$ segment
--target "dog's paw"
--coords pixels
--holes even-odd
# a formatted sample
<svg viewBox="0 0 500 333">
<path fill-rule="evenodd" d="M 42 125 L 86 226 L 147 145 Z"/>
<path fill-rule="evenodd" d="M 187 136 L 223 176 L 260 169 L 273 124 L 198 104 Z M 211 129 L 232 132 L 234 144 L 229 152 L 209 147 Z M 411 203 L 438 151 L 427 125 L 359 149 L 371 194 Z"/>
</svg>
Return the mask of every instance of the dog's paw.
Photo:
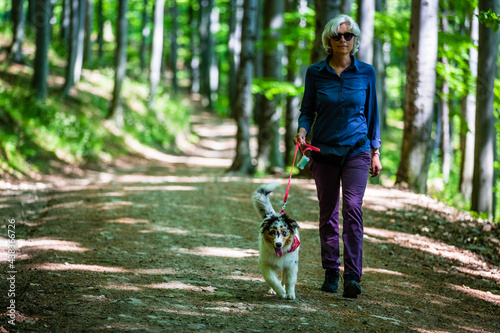
<svg viewBox="0 0 500 333">
<path fill-rule="evenodd" d="M 285 300 L 286 299 L 291 300 L 295 300 L 296 296 L 295 297 L 295 293 L 290 293 L 292 294 L 286 294 Z"/>
</svg>

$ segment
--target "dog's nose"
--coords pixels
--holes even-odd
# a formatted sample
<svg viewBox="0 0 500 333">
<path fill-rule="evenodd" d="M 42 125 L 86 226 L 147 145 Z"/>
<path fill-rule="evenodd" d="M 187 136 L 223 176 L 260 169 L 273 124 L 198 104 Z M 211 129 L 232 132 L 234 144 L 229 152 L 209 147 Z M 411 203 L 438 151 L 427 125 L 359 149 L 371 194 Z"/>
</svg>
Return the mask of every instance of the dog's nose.
<svg viewBox="0 0 500 333">
<path fill-rule="evenodd" d="M 283 243 L 280 242 L 276 243 L 276 247 L 279 248 L 283 247 L 282 246 L 282 244 Z"/>
</svg>

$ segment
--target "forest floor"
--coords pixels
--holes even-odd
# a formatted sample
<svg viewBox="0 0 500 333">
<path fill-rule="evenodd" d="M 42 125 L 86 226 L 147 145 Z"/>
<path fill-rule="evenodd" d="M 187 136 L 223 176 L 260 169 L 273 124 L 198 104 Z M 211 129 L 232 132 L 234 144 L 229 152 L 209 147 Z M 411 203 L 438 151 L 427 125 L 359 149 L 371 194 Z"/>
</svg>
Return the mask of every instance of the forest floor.
<svg viewBox="0 0 500 333">
<path fill-rule="evenodd" d="M 36 184 L 2 184 L 0 207 L 2 219 L 0 256 L 1 288 L 0 332 L 78 332 L 103 331 L 186 332 L 500 332 L 500 229 L 496 226 L 477 221 L 428 197 L 381 186 L 368 186 L 364 203 L 365 232 L 364 243 L 364 271 L 361 295 L 356 299 L 343 299 L 341 283 L 339 295 L 320 291 L 324 273 L 321 267 L 318 231 L 318 207 L 314 183 L 311 179 L 293 178 L 286 212 L 299 222 L 301 238 L 297 299 L 292 301 L 270 296 L 257 264 L 259 218 L 251 203 L 251 194 L 260 184 L 278 180 L 283 184 L 272 196 L 272 202 L 279 210 L 286 187 L 287 174 L 258 179 L 225 175 L 234 151 L 236 127 L 231 122 L 201 111 L 193 116 L 193 129 L 200 139 L 195 145 L 186 145 L 183 154 L 167 154 L 136 145 L 137 155 L 120 159 L 106 169 L 82 171 L 81 177 L 70 179 L 53 175 Z M 7 238 L 14 225 L 18 252 L 14 262 L 9 263 Z M 8 305 L 15 301 L 15 321 L 11 321 Z"/>
</svg>

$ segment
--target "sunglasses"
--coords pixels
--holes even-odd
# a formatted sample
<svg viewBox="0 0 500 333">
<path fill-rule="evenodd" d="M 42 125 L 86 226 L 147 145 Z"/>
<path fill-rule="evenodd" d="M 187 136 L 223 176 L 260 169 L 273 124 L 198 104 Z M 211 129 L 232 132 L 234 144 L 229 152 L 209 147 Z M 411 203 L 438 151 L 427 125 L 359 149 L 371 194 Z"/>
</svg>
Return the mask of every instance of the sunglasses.
<svg viewBox="0 0 500 333">
<path fill-rule="evenodd" d="M 343 36 L 346 41 L 350 41 L 353 37 L 357 37 L 352 33 L 349 32 L 342 34 L 337 34 L 332 36 L 331 38 L 335 41 L 340 41 L 342 37 Z"/>
</svg>

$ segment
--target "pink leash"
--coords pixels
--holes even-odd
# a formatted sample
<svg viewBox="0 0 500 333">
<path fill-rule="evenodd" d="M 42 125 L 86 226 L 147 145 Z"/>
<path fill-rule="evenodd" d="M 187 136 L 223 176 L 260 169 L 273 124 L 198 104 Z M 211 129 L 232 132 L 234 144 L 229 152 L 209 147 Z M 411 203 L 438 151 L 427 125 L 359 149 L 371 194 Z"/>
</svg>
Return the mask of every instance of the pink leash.
<svg viewBox="0 0 500 333">
<path fill-rule="evenodd" d="M 286 205 L 289 192 L 290 185 L 293 172 L 293 168 L 295 163 L 297 152 L 300 146 L 300 142 L 297 142 L 294 155 L 292 166 L 288 182 L 287 188 L 284 199 L 284 203 L 282 208 L 279 214 L 283 214 L 285 211 L 285 207 Z M 305 145 L 306 147 L 304 150 L 300 149 L 301 153 L 303 154 L 308 150 L 320 152 L 320 149 L 311 145 L 306 141 Z"/>
</svg>

